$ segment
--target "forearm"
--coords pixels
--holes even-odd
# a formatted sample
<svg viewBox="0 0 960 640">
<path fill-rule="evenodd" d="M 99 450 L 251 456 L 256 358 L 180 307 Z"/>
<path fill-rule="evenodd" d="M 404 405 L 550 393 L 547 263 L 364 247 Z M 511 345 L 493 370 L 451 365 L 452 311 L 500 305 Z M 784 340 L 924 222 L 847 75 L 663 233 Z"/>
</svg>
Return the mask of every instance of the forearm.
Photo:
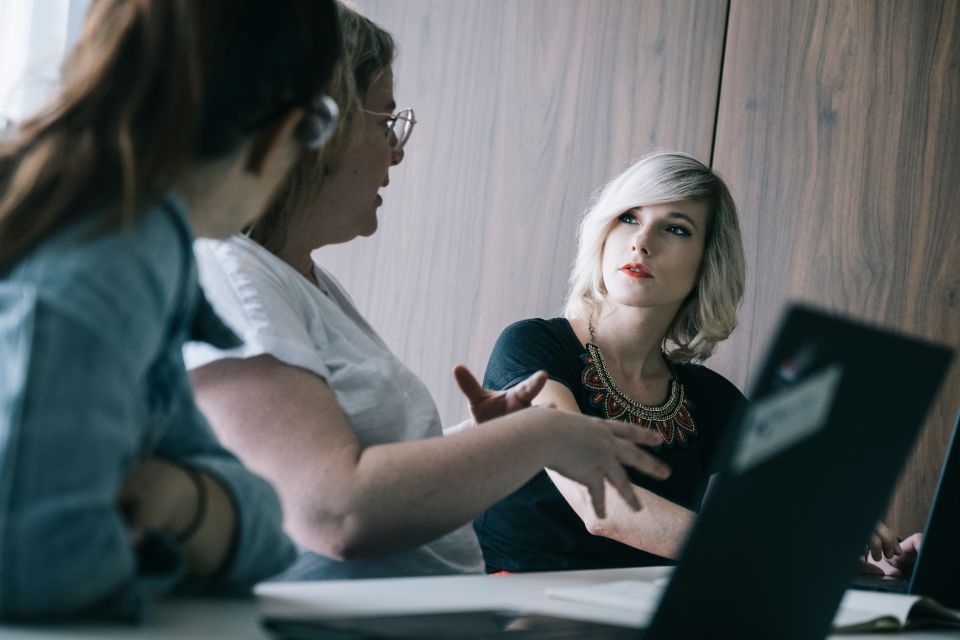
<svg viewBox="0 0 960 640">
<path fill-rule="evenodd" d="M 632 511 L 621 496 L 607 484 L 605 493 L 608 507 L 606 517 L 601 519 L 594 515 L 589 499 L 580 486 L 550 471 L 551 477 L 571 506 L 580 517 L 588 531 L 594 535 L 602 536 L 665 558 L 674 559 L 678 557 L 684 541 L 696 518 L 695 513 L 644 488 L 634 486 L 634 491 L 642 505 L 642 510 Z"/>
<path fill-rule="evenodd" d="M 310 520 L 291 527 L 296 537 L 322 553 L 343 559 L 353 559 L 393 552 L 423 544 L 467 523 L 481 511 L 515 490 L 550 462 L 551 446 L 544 446 L 549 419 L 547 410 L 531 409 L 488 422 L 480 428 L 450 436 L 370 447 L 360 452 L 349 474 L 329 473 L 317 478 L 315 485 L 326 489 L 315 493 Z"/>
<path fill-rule="evenodd" d="M 189 464 L 196 464 L 202 475 L 207 493 L 205 510 L 200 528 L 183 545 L 190 573 L 199 578 L 218 577 L 214 588 L 229 591 L 244 591 L 255 583 L 278 573 L 291 563 L 295 557 L 295 549 L 282 529 L 280 504 L 273 489 L 265 480 L 252 474 L 231 456 L 221 451 L 192 456 Z"/>
</svg>

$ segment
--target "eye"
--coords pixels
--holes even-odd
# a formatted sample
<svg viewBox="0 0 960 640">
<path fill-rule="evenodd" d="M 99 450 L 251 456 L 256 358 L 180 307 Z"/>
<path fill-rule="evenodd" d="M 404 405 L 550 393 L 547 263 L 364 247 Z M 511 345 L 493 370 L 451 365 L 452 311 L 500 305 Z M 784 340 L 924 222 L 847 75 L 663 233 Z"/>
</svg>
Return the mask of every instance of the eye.
<svg viewBox="0 0 960 640">
<path fill-rule="evenodd" d="M 664 229 L 669 233 L 674 235 L 683 236 L 692 236 L 691 232 L 685 227 L 681 225 L 674 224 L 670 224 Z"/>
<path fill-rule="evenodd" d="M 639 224 L 634 214 L 626 212 L 617 217 L 620 223 L 627 224 Z"/>
</svg>

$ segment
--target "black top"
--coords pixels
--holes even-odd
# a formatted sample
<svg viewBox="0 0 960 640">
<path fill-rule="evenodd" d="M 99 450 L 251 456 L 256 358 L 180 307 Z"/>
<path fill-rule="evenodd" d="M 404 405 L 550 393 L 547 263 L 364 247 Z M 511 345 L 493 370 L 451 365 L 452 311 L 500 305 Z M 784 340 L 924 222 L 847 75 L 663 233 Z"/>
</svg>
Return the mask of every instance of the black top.
<svg viewBox="0 0 960 640">
<path fill-rule="evenodd" d="M 541 471 L 517 491 L 479 515 L 473 524 L 480 540 L 488 572 L 505 571 L 517 572 L 645 566 L 669 564 L 668 560 L 609 539 L 590 534 L 579 517 L 566 501 L 545 472 Z M 688 509 L 698 511 L 710 474 L 713 454 L 735 407 L 744 398 L 739 390 L 722 376 L 700 365 L 673 364 L 674 374 L 685 389 L 687 406 L 696 427 L 691 431 L 683 430 L 670 445 L 661 445 L 655 453 L 673 468 L 671 476 L 663 482 L 628 469 L 632 482 Z M 550 378 L 571 390 L 583 414 L 604 417 L 602 394 L 583 386 L 584 370 L 591 366 L 588 353 L 565 318 L 523 320 L 507 327 L 497 341 L 487 366 L 483 386 L 497 391 L 512 387 L 540 369 L 546 370 Z"/>
</svg>

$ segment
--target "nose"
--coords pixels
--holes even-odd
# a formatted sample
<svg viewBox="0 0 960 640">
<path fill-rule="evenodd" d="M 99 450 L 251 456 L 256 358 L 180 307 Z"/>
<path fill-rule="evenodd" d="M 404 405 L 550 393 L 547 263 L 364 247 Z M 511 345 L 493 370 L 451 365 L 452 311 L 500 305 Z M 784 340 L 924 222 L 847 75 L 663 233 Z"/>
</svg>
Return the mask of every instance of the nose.
<svg viewBox="0 0 960 640">
<path fill-rule="evenodd" d="M 405 155 L 404 151 L 401 147 L 401 149 L 393 151 L 392 152 L 391 162 L 391 166 L 395 166 L 399 164 L 403 159 Z"/>
<path fill-rule="evenodd" d="M 654 239 L 650 231 L 646 225 L 638 225 L 637 231 L 631 239 L 630 250 L 634 253 L 642 255 L 649 256 L 654 248 Z"/>
</svg>

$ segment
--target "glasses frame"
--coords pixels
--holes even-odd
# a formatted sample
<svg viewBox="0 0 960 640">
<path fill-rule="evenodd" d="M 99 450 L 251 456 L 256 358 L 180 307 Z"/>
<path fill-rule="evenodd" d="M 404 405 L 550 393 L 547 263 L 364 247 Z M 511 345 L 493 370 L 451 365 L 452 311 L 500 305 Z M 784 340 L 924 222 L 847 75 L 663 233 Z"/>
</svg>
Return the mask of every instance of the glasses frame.
<svg viewBox="0 0 960 640">
<path fill-rule="evenodd" d="M 378 112 L 362 109 L 363 112 L 371 115 L 387 117 L 387 133 L 389 141 L 392 133 L 391 150 L 395 152 L 402 150 L 404 146 L 411 136 L 415 125 L 417 122 L 413 108 L 404 108 L 394 113 L 386 112 Z M 397 122 L 403 122 L 403 129 L 399 131 L 397 129 Z"/>
</svg>

